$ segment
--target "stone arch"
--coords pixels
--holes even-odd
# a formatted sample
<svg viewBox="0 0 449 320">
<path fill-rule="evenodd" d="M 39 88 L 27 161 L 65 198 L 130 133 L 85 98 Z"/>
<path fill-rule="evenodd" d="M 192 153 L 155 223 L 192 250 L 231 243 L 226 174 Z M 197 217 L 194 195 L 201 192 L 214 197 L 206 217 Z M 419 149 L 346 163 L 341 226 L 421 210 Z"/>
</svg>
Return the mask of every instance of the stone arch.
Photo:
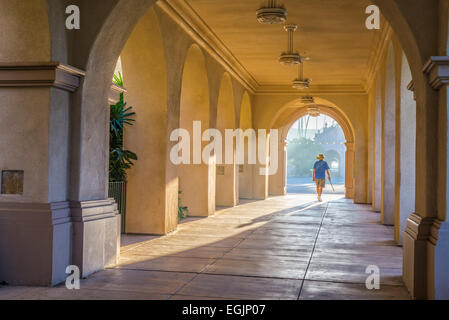
<svg viewBox="0 0 449 320">
<path fill-rule="evenodd" d="M 177 196 L 177 191 L 166 187 L 167 149 L 167 121 L 168 117 L 167 102 L 167 76 L 164 45 L 158 19 L 154 9 L 150 9 L 139 22 L 129 38 L 120 56 L 121 64 L 123 71 L 124 86 L 126 87 L 125 100 L 133 109 L 136 113 L 134 125 L 125 129 L 124 136 L 124 148 L 136 153 L 139 157 L 134 166 L 128 173 L 126 212 L 126 232 L 136 234 L 165 234 L 175 229 L 177 224 L 177 210 L 172 206 L 167 206 L 166 198 L 173 198 Z"/>
<path fill-rule="evenodd" d="M 288 133 L 295 122 L 300 118 L 308 114 L 308 108 L 313 106 L 319 110 L 321 114 L 327 115 L 335 120 L 339 124 L 342 129 L 346 139 L 345 170 L 345 176 L 346 198 L 354 198 L 354 187 L 355 183 L 354 170 L 354 147 L 356 138 L 353 127 L 347 116 L 336 106 L 321 98 L 316 98 L 314 104 L 304 104 L 298 99 L 290 102 L 280 109 L 277 115 L 272 122 L 272 127 L 280 130 L 279 136 L 280 138 L 279 145 L 280 149 L 279 169 L 277 174 L 269 177 L 269 182 L 270 194 L 275 195 L 281 195 L 286 194 L 287 162 L 286 147 L 286 141 Z M 323 103 L 328 103 L 329 105 Z M 296 108 L 291 107 L 296 106 Z"/>
<path fill-rule="evenodd" d="M 392 41 L 390 41 L 386 57 L 385 74 L 385 95 L 382 119 L 382 187 L 381 210 L 381 223 L 388 225 L 394 225 L 395 197 L 395 179 L 396 157 L 396 103 L 397 99 L 396 84 L 396 69 L 395 50 Z"/>
<path fill-rule="evenodd" d="M 215 163 L 203 163 L 202 156 L 202 147 L 207 145 L 207 143 L 198 143 L 194 140 L 202 137 L 195 136 L 194 130 L 194 122 L 201 121 L 201 133 L 210 128 L 210 112 L 209 87 L 204 54 L 197 44 L 193 44 L 188 52 L 184 67 L 182 82 L 180 110 L 180 128 L 188 131 L 192 140 L 191 147 L 191 165 L 184 164 L 179 166 L 179 183 L 182 193 L 181 197 L 182 205 L 188 207 L 190 216 L 207 216 L 212 215 L 215 211 Z"/>
<path fill-rule="evenodd" d="M 246 151 L 245 154 L 245 164 L 239 166 L 238 172 L 239 180 L 239 199 L 252 199 L 254 196 L 253 184 L 254 174 L 254 165 L 248 164 L 248 156 Z M 253 122 L 252 105 L 251 100 L 249 95 L 246 90 L 242 98 L 240 110 L 239 128 L 245 131 L 253 128 Z M 245 150 L 247 150 L 248 142 L 245 138 Z"/>
<path fill-rule="evenodd" d="M 106 165 L 108 158 L 107 152 L 109 141 L 107 132 L 108 114 L 108 100 L 113 73 L 119 56 L 136 25 L 157 0 L 116 0 L 108 11 L 101 7 L 101 2 L 90 2 L 80 5 L 81 12 L 95 12 L 98 16 L 84 18 L 98 29 L 98 33 L 92 32 L 85 35 L 82 42 L 78 43 L 80 54 L 72 57 L 69 62 L 85 70 L 85 77 L 81 87 L 75 93 L 73 99 L 71 144 L 72 148 L 71 163 L 71 182 L 70 199 L 75 201 L 82 200 L 90 201 L 107 198 L 108 169 Z M 94 181 L 91 176 L 98 176 Z M 89 7 L 89 5 L 99 7 Z"/>
<path fill-rule="evenodd" d="M 347 117 L 342 111 L 335 108 L 327 105 L 317 104 L 307 104 L 297 110 L 292 114 L 289 115 L 285 123 L 281 128 L 281 136 L 284 140 L 287 136 L 289 131 L 295 122 L 300 118 L 307 114 L 307 109 L 310 107 L 317 107 L 320 113 L 328 116 L 334 119 L 339 124 L 343 131 L 346 139 L 347 143 L 354 143 L 355 139 L 354 131 L 352 126 Z"/>
<path fill-rule="evenodd" d="M 216 188 L 216 206 L 234 206 L 237 204 L 236 193 L 236 167 L 235 162 L 232 164 L 225 164 L 225 156 L 223 153 L 222 164 L 217 165 Z M 231 78 L 228 73 L 224 73 L 221 83 L 217 111 L 216 128 L 221 132 L 223 139 L 225 136 L 225 129 L 235 129 L 234 97 L 232 82 Z M 224 145 L 223 146 L 223 150 L 225 150 Z"/>
</svg>

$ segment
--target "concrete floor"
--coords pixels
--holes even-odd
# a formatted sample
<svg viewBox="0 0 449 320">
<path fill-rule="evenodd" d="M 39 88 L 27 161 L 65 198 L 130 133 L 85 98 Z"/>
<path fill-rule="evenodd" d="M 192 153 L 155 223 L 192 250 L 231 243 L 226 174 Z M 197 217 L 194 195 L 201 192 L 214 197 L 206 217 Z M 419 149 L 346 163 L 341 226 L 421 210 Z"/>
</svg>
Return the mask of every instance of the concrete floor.
<svg viewBox="0 0 449 320">
<path fill-rule="evenodd" d="M 82 281 L 80 290 L 69 291 L 63 286 L 55 288 L 0 287 L 0 299 L 197 299 L 361 299 L 410 299 L 401 281 L 402 267 L 402 249 L 393 244 L 393 228 L 379 225 L 380 214 L 371 212 L 369 206 L 353 204 L 338 194 L 326 194 L 324 204 L 315 203 L 313 194 L 291 195 L 283 197 L 275 197 L 261 202 L 247 202 L 235 208 L 219 210 L 215 216 L 205 219 L 189 218 L 180 225 L 177 232 L 164 237 L 124 236 L 120 265 L 100 272 Z M 378 265 L 381 273 L 381 289 L 372 291 L 366 289 L 365 282 L 368 276 L 365 272 L 368 265 Z"/>
</svg>

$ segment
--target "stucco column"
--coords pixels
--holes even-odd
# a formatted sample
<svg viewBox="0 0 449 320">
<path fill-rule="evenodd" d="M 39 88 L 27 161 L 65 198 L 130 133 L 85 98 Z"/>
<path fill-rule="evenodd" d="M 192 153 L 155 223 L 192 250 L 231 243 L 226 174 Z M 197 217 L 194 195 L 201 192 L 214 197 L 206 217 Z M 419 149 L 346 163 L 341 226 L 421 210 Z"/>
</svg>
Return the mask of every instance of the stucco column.
<svg viewBox="0 0 449 320">
<path fill-rule="evenodd" d="M 353 199 L 354 197 L 354 142 L 347 142 L 346 144 L 345 142 L 346 148 L 346 154 L 345 156 L 346 160 L 345 167 L 346 165 L 345 176 L 345 186 L 346 190 L 345 197 L 349 199 Z"/>
<path fill-rule="evenodd" d="M 257 163 L 253 166 L 254 170 L 253 175 L 253 198 L 259 200 L 263 200 L 268 198 L 269 194 L 269 179 L 270 177 L 268 173 L 268 164 L 262 164 L 259 157 L 261 143 L 264 143 L 260 139 L 264 138 L 259 135 L 259 131 L 256 131 L 257 140 Z M 266 146 L 266 153 L 265 155 L 267 159 L 270 154 L 269 143 L 269 139 L 265 140 Z"/>
<path fill-rule="evenodd" d="M 97 83 L 93 78 L 86 75 L 80 87 L 72 96 L 70 120 L 70 188 L 69 197 L 73 227 L 72 264 L 79 267 L 83 278 L 105 268 L 105 266 L 117 264 L 120 251 L 120 239 L 121 219 L 115 201 L 108 198 L 109 136 L 109 109 L 108 100 L 111 88 L 111 79 L 106 80 L 102 83 Z"/>
<path fill-rule="evenodd" d="M 386 94 L 385 106 L 382 118 L 382 184 L 381 217 L 381 223 L 388 225 L 394 225 L 395 197 L 395 172 L 396 152 L 395 148 L 396 130 L 396 99 L 394 99 L 394 93 L 390 94 Z"/>
<path fill-rule="evenodd" d="M 84 76 L 84 71 L 56 62 L 0 64 L 0 74 L 2 95 L 6 108 L 0 122 L 1 148 L 8 151 L 0 153 L 0 168 L 2 172 L 0 179 L 6 188 L 0 196 L 0 278 L 12 285 L 54 285 L 64 281 L 66 277 L 66 266 L 76 264 L 74 253 L 83 245 L 77 242 L 80 206 L 70 201 L 69 188 L 70 183 L 69 176 L 70 167 L 69 156 L 71 150 L 69 127 L 72 94 L 78 90 Z M 97 210 L 84 219 L 100 220 L 100 216 L 110 216 L 114 221 L 111 232 L 116 234 L 118 226 L 114 203 L 104 198 L 100 206 L 103 211 Z M 118 249 L 116 236 L 109 247 L 117 249 L 103 251 L 103 246 L 100 254 L 103 269 L 105 261 L 112 262 Z M 17 188 L 10 188 L 7 181 L 9 173 L 15 175 Z M 99 237 L 105 237 L 105 232 L 97 232 L 97 242 L 100 247 Z M 90 254 L 96 254 L 95 246 L 90 249 Z M 113 257 L 107 253 L 114 251 Z"/>
<path fill-rule="evenodd" d="M 437 195 L 437 213 L 430 230 L 430 235 L 427 243 L 428 251 L 428 276 L 429 281 L 427 290 L 429 298 L 440 299 L 449 299 L 449 224 L 447 217 L 449 198 L 449 175 L 448 171 L 449 165 L 449 56 L 431 57 L 425 69 L 429 77 L 430 84 L 435 90 L 439 90 L 438 135 L 438 158 Z"/>
<path fill-rule="evenodd" d="M 373 189 L 372 187 L 373 195 L 372 199 L 373 201 L 372 206 L 374 211 L 379 212 L 381 211 L 382 177 L 381 173 L 382 165 L 382 96 L 382 85 L 380 79 L 378 77 L 376 88 L 376 101 L 374 118 L 373 139 Z"/>
<path fill-rule="evenodd" d="M 448 128 L 449 120 L 448 115 L 449 103 L 448 99 L 449 57 L 431 57 L 424 69 L 433 90 L 439 90 L 439 104 L 437 108 L 431 109 L 427 106 L 425 118 L 422 114 L 423 110 L 419 105 L 424 100 L 417 100 L 417 127 L 416 200 L 416 212 L 409 217 L 404 235 L 404 282 L 414 298 L 421 299 L 449 299 L 449 228 L 447 220 L 448 180 Z M 426 153 L 424 146 L 428 147 L 435 142 L 436 137 L 434 133 L 438 134 L 438 152 Z M 422 125 L 422 121 L 427 118 L 432 119 L 432 127 L 427 125 L 424 132 L 419 130 Z M 428 100 L 433 101 L 433 92 L 428 93 Z M 434 185 L 431 191 L 425 185 Z M 414 83 L 408 87 L 414 91 Z M 423 163 L 425 158 L 433 160 Z M 437 205 L 433 204 L 432 200 L 436 200 Z M 437 208 L 437 210 L 428 210 L 432 208 Z"/>
<path fill-rule="evenodd" d="M 273 175 L 269 177 L 269 195 L 278 196 L 283 196 L 287 194 L 287 185 L 286 187 L 287 179 L 287 170 L 288 166 L 287 161 L 287 151 L 288 143 L 285 139 L 281 139 L 279 143 L 279 157 L 278 161 L 279 165 L 278 171 Z"/>
<path fill-rule="evenodd" d="M 416 103 L 413 98 L 413 93 L 408 90 L 407 86 L 411 80 L 410 68 L 407 63 L 405 56 L 403 56 L 402 63 L 401 82 L 399 114 L 399 120 L 400 124 L 397 136 L 397 144 L 396 149 L 399 154 L 397 161 L 396 180 L 395 222 L 395 241 L 402 246 L 404 232 L 406 228 L 408 217 L 415 211 L 415 188 L 416 152 Z"/>
<path fill-rule="evenodd" d="M 253 199 L 254 195 L 255 183 L 256 183 L 255 176 L 257 175 L 256 166 L 255 164 L 249 164 L 249 160 L 248 153 L 249 152 L 248 145 L 248 141 L 246 138 L 244 141 L 245 148 L 244 146 L 245 153 L 244 158 L 244 164 L 238 165 L 238 173 L 239 185 L 238 183 L 239 191 L 239 199 Z"/>
</svg>

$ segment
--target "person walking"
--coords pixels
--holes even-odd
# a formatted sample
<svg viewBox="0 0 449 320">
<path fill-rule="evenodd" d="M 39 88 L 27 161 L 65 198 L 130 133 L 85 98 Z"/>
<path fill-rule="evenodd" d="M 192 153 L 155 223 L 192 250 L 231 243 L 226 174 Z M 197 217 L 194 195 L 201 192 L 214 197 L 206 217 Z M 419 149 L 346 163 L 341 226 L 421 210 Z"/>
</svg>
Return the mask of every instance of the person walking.
<svg viewBox="0 0 449 320">
<path fill-rule="evenodd" d="M 322 202 L 322 194 L 323 190 L 326 186 L 326 182 L 325 178 L 326 172 L 330 183 L 331 181 L 330 171 L 329 173 L 330 168 L 327 162 L 323 160 L 325 159 L 325 158 L 323 154 L 319 154 L 317 158 L 319 160 L 314 164 L 313 173 L 313 181 L 316 182 L 318 198 L 318 202 Z"/>
</svg>

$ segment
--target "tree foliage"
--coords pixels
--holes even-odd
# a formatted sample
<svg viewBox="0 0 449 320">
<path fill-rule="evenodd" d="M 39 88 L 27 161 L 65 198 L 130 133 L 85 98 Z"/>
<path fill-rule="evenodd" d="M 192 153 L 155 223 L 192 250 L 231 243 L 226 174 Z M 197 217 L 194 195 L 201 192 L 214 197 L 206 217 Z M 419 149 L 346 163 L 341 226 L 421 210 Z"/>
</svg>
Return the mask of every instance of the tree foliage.
<svg viewBox="0 0 449 320">
<path fill-rule="evenodd" d="M 316 158 L 318 154 L 324 153 L 324 149 L 321 144 L 309 139 L 301 137 L 303 138 L 295 139 L 289 142 L 288 149 L 288 164 L 290 168 L 293 168 L 291 174 L 298 177 L 311 177 L 312 173 L 313 166 L 317 159 Z"/>
</svg>

